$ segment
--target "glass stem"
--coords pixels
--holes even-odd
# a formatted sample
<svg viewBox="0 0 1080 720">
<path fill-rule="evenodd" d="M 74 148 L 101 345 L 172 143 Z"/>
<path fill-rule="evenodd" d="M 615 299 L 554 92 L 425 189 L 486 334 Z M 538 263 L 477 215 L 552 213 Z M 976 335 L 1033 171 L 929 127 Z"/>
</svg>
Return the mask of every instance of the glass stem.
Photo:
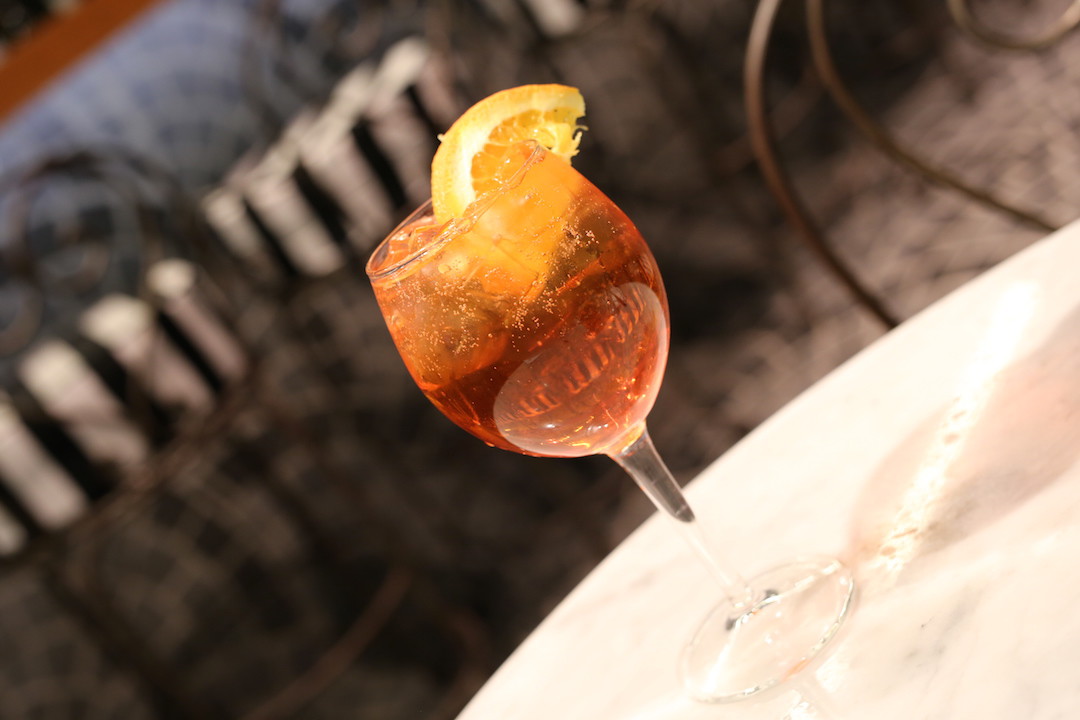
<svg viewBox="0 0 1080 720">
<path fill-rule="evenodd" d="M 723 593 L 736 610 L 753 604 L 753 590 L 742 577 L 720 562 L 715 548 L 710 544 L 678 484 L 656 451 L 647 429 L 643 429 L 637 440 L 617 452 L 613 452 L 608 455 L 625 470 L 701 559 L 719 584 Z"/>
</svg>

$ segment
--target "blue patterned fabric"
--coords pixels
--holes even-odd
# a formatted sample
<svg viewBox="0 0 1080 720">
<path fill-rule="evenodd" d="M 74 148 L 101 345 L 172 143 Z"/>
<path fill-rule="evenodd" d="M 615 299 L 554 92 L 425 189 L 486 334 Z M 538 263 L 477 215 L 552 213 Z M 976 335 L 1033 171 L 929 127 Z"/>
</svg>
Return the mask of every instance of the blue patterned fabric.
<svg viewBox="0 0 1080 720">
<path fill-rule="evenodd" d="M 326 93 L 340 71 L 326 47 L 320 48 L 311 35 L 322 25 L 331 25 L 340 36 L 359 23 L 384 22 L 380 16 L 365 17 L 354 4 L 335 0 L 294 0 L 282 2 L 272 22 L 261 24 L 259 10 L 274 7 L 258 0 L 172 0 L 142 16 L 0 126 L 0 175 L 50 156 L 86 147 L 123 147 L 171 169 L 185 189 L 201 189 L 216 182 L 244 151 L 268 139 L 268 122 L 279 125 L 305 103 Z M 253 101 L 253 89 L 263 97 L 275 117 L 266 117 L 266 108 Z"/>
<path fill-rule="evenodd" d="M 278 138 L 282 129 L 303 108 L 321 104 L 343 73 L 358 63 L 375 59 L 419 17 L 408 3 L 383 4 L 336 0 L 172 0 L 143 14 L 0 125 L 0 377 L 15 358 L 10 348 L 27 347 L 32 339 L 19 331 L 20 323 L 55 332 L 74 322 L 80 309 L 109 292 L 135 293 L 140 272 L 158 250 L 191 257 L 195 238 L 190 226 L 199 222 L 197 200 L 216 185 L 247 155 L 254 157 Z M 54 166 L 27 182 L 26 172 L 47 162 Z"/>
</svg>

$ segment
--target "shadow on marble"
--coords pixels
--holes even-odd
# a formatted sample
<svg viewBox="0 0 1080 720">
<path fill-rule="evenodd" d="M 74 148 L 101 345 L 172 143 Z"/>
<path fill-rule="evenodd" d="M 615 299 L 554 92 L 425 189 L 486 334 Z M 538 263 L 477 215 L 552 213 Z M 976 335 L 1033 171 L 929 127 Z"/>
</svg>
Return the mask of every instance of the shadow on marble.
<svg viewBox="0 0 1080 720">
<path fill-rule="evenodd" d="M 902 582 L 920 561 L 1001 521 L 1054 483 L 1080 458 L 1080 307 L 1071 312 L 1036 350 L 1017 360 L 1012 356 L 1029 320 L 1038 309 L 1036 299 L 1017 296 L 1001 304 L 978 349 L 965 365 L 952 401 L 900 442 L 863 490 L 855 506 L 852 544 L 849 556 L 864 594 Z"/>
</svg>

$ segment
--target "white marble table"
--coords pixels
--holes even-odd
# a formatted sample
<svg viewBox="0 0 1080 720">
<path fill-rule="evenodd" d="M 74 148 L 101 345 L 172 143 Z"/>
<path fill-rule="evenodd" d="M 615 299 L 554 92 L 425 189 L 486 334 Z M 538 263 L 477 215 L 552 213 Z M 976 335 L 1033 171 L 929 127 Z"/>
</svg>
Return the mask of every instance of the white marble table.
<svg viewBox="0 0 1080 720">
<path fill-rule="evenodd" d="M 859 589 L 852 614 L 824 657 L 802 675 L 796 686 L 735 705 L 702 705 L 685 698 L 676 676 L 677 653 L 713 600 L 711 580 L 671 528 L 654 515 L 587 577 L 520 647 L 466 708 L 459 720 L 689 720 L 708 719 L 1039 720 L 1080 717 L 1080 222 L 1056 233 L 967 285 L 877 342 L 791 403 L 693 481 L 687 493 L 715 541 L 748 576 L 803 553 L 835 555 L 852 567 Z"/>
</svg>

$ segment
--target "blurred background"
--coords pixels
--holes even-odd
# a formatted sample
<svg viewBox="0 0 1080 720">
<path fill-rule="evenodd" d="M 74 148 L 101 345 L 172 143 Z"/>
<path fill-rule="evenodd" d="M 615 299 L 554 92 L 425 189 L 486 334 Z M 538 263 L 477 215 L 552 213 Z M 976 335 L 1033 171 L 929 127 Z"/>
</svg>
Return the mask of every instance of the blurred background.
<svg viewBox="0 0 1080 720">
<path fill-rule="evenodd" d="M 558 81 L 582 88 L 589 127 L 576 165 L 635 219 L 656 253 L 670 294 L 673 341 L 665 384 L 649 423 L 657 446 L 684 483 L 804 389 L 903 319 L 1074 217 L 1080 183 L 1080 47 L 1070 0 L 862 0 L 858 2 L 713 0 L 0 0 L 0 690 L 0 718 L 33 718 L 452 718 L 496 667 L 569 590 L 651 511 L 641 494 L 608 459 L 548 460 L 492 450 L 443 419 L 414 387 L 390 342 L 362 271 L 367 254 L 396 222 L 425 198 L 435 138 L 470 103 L 511 84 Z"/>
</svg>

